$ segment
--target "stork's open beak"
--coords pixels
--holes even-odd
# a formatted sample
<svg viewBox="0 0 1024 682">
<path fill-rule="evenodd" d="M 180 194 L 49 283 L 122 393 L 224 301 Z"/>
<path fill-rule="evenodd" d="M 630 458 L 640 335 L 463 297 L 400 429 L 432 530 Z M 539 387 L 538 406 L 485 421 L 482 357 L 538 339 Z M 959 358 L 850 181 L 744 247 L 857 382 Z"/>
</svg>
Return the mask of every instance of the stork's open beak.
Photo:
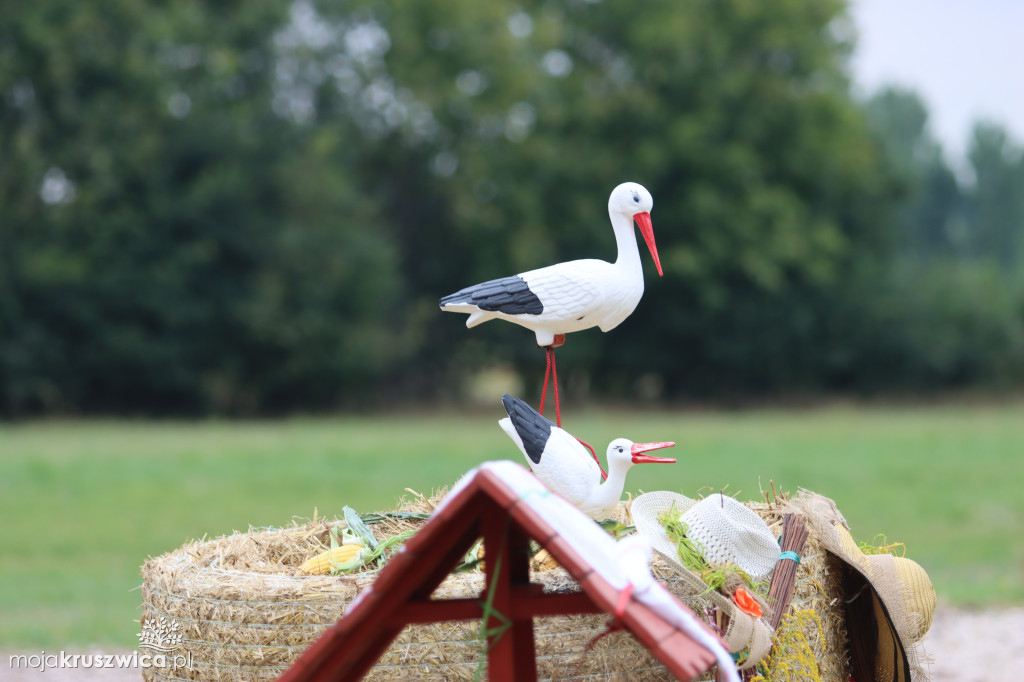
<svg viewBox="0 0 1024 682">
<path fill-rule="evenodd" d="M 673 442 L 656 442 L 652 443 L 634 443 L 631 449 L 632 460 L 634 464 L 639 463 L 675 463 L 677 460 L 673 458 L 667 458 L 655 457 L 643 454 L 650 451 L 672 447 L 677 444 Z"/>
<path fill-rule="evenodd" d="M 659 276 L 664 276 L 656 246 L 651 219 L 649 212 L 639 212 L 633 216 L 638 225 L 653 258 L 659 274 Z"/>
</svg>

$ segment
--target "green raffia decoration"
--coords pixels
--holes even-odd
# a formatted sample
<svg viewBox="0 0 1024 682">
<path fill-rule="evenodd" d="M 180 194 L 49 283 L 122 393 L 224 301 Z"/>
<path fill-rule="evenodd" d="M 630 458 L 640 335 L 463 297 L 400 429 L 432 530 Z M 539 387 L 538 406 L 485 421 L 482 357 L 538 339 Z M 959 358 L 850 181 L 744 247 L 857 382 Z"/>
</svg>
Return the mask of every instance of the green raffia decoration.
<svg viewBox="0 0 1024 682">
<path fill-rule="evenodd" d="M 906 553 L 906 547 L 905 543 L 899 542 L 889 542 L 887 536 L 883 534 L 877 534 L 870 543 L 863 541 L 858 541 L 858 548 L 866 555 L 872 555 L 889 554 L 899 557 L 904 557 Z"/>
<path fill-rule="evenodd" d="M 703 546 L 698 542 L 687 537 L 689 527 L 682 519 L 674 504 L 671 508 L 658 516 L 658 520 L 664 528 L 668 537 L 676 544 L 677 553 L 684 567 L 693 572 L 700 574 L 712 569 L 703 556 Z"/>
<path fill-rule="evenodd" d="M 684 567 L 697 575 L 708 585 L 709 590 L 721 590 L 737 576 L 743 584 L 760 594 L 766 593 L 766 582 L 756 583 L 749 574 L 734 564 L 724 564 L 716 567 L 709 564 L 703 556 L 704 547 L 697 541 L 686 536 L 689 530 L 688 524 L 681 520 L 681 516 L 674 506 L 658 516 L 658 521 L 662 525 L 671 541 L 676 544 L 677 554 Z"/>
</svg>

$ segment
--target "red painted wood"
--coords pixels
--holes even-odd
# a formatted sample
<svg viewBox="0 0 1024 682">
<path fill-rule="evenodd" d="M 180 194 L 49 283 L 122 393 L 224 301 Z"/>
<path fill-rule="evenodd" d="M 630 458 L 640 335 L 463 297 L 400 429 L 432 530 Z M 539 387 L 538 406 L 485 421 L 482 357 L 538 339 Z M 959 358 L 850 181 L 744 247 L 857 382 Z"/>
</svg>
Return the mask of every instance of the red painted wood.
<svg viewBox="0 0 1024 682">
<path fill-rule="evenodd" d="M 458 495 L 459 507 L 454 503 L 445 506 L 443 517 L 434 516 L 415 533 L 405 544 L 407 551 L 415 553 L 431 552 L 438 542 L 453 533 L 459 533 L 469 525 L 478 520 L 477 512 L 487 506 L 487 496 L 481 493 L 477 485 L 470 483 Z"/>
<path fill-rule="evenodd" d="M 529 536 L 542 546 L 557 535 L 555 530 L 532 508 L 524 500 L 520 500 L 508 508 L 511 515 Z"/>
<path fill-rule="evenodd" d="M 555 536 L 541 545 L 550 552 L 557 562 L 579 582 L 594 569 L 582 558 L 565 538 L 559 536 Z"/>
<path fill-rule="evenodd" d="M 479 536 L 480 531 L 479 518 L 468 512 L 465 526 L 461 535 L 454 534 L 448 538 L 443 537 L 443 533 L 436 534 L 442 536 L 434 538 L 432 551 L 424 554 L 420 564 L 412 568 L 413 572 L 424 574 L 424 580 L 412 591 L 411 596 L 418 599 L 428 599 L 437 587 L 458 565 Z M 402 580 L 403 576 L 399 574 L 397 579 Z"/>
<path fill-rule="evenodd" d="M 484 594 L 482 598 L 490 601 L 493 610 L 508 617 L 511 607 L 509 546 L 507 534 L 509 518 L 490 509 L 482 520 L 485 554 L 486 558 Z M 513 635 L 504 630 L 499 636 L 491 635 L 487 636 L 488 656 L 488 679 L 497 682 L 514 682 L 515 678 L 512 672 L 515 665 L 512 644 Z M 486 631 L 502 627 L 502 621 L 491 615 L 484 624 Z"/>
<path fill-rule="evenodd" d="M 482 614 L 479 599 L 429 600 L 431 594 L 461 559 L 477 537 L 484 536 L 487 584 L 480 599 L 486 599 L 488 586 L 495 585 L 493 606 L 513 623 L 500 637 L 492 637 L 488 664 L 491 680 L 502 682 L 535 681 L 536 675 L 533 616 L 606 612 L 614 616 L 620 593 L 588 565 L 565 538 L 556 537 L 548 524 L 510 491 L 492 472 L 483 471 L 406 543 L 407 551 L 393 558 L 380 574 L 369 593 L 334 626 L 328 629 L 281 678 L 287 682 L 316 682 L 361 680 L 406 624 L 479 618 Z M 630 598 L 620 615 L 622 623 L 680 679 L 691 679 L 714 664 L 714 655 L 668 624 L 640 602 Z M 544 595 L 540 586 L 529 583 L 529 539 L 539 541 L 582 587 L 581 593 Z M 491 617 L 486 627 L 495 627 L 500 621 Z"/>
<path fill-rule="evenodd" d="M 513 615 L 530 614 L 535 617 L 562 615 L 603 613 L 603 609 L 599 608 L 584 592 L 575 592 L 573 593 L 551 593 L 540 596 L 533 595 L 523 598 L 516 597 L 513 610 Z"/>
<path fill-rule="evenodd" d="M 655 614 L 645 604 L 633 602 L 629 604 L 622 618 L 623 623 L 635 632 L 635 636 L 650 648 L 677 632 L 676 626 L 671 625 Z"/>
<path fill-rule="evenodd" d="M 511 614 L 512 619 L 575 614 L 604 613 L 584 592 L 542 594 L 542 586 L 532 584 L 527 586 L 513 586 Z M 481 597 L 459 599 L 433 600 L 415 600 L 408 602 L 386 620 L 390 626 L 430 623 L 448 620 L 457 621 L 478 619 L 482 616 Z M 659 623 L 670 631 L 675 632 L 672 628 L 659 619 Z"/>
<path fill-rule="evenodd" d="M 679 679 L 691 679 L 715 665 L 716 660 L 711 652 L 700 645 L 679 630 L 664 640 L 655 647 L 649 650 Z"/>
<path fill-rule="evenodd" d="M 527 615 L 518 619 L 513 618 L 513 585 L 517 583 L 524 586 L 528 584 L 528 540 L 521 531 L 513 526 L 511 518 L 504 509 L 491 508 L 485 513 L 482 521 L 486 562 L 486 595 L 490 596 L 493 609 L 513 622 L 498 635 L 488 636 L 488 679 L 497 682 L 533 682 L 536 678 L 536 666 L 533 642 L 533 629 L 532 616 Z M 503 627 L 503 621 L 493 616 L 484 624 L 487 630 Z"/>
<path fill-rule="evenodd" d="M 519 496 L 508 486 L 492 471 L 484 470 L 477 475 L 476 482 L 480 489 L 487 493 L 490 498 L 496 503 L 503 508 L 507 508 L 519 502 Z"/>
<path fill-rule="evenodd" d="M 400 633 L 402 628 L 388 628 L 382 626 L 365 625 L 368 631 L 366 638 L 351 636 L 345 639 L 346 646 L 333 651 L 333 665 L 322 666 L 318 671 L 318 675 L 310 682 L 334 682 L 338 680 L 361 680 L 370 671 L 393 641 Z"/>
<path fill-rule="evenodd" d="M 618 606 L 620 598 L 620 591 L 611 586 L 608 581 L 596 572 L 592 570 L 580 583 L 581 587 L 596 604 L 609 614 L 613 614 Z M 633 599 L 626 605 L 636 603 Z"/>
<path fill-rule="evenodd" d="M 444 504 L 433 512 L 430 521 L 433 522 L 436 518 L 437 522 L 446 523 L 464 513 L 469 499 L 477 495 L 480 491 L 480 487 L 478 479 L 479 474 L 452 497 L 446 499 Z"/>
<path fill-rule="evenodd" d="M 517 664 L 513 679 L 528 682 L 535 682 L 537 678 L 533 614 L 529 612 L 525 613 L 517 613 L 516 600 L 517 595 L 523 592 L 534 592 L 530 580 L 530 536 L 523 527 L 516 523 L 506 510 L 505 519 L 509 550 L 510 586 L 508 612 L 514 623 L 508 633 L 512 636 L 512 655 Z"/>
<path fill-rule="evenodd" d="M 482 610 L 479 597 L 472 598 L 433 600 L 413 600 L 403 605 L 400 610 L 389 617 L 388 623 L 397 626 L 402 626 L 414 624 L 425 624 L 446 621 L 476 620 L 482 617 Z"/>
</svg>

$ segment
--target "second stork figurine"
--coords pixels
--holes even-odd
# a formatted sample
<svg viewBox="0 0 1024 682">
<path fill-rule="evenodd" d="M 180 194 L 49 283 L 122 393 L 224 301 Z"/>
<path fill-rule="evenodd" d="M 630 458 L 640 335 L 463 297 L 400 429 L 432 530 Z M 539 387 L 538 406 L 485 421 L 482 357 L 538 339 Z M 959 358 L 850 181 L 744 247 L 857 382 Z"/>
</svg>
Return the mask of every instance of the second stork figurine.
<svg viewBox="0 0 1024 682">
<path fill-rule="evenodd" d="M 614 328 L 632 313 L 643 295 L 644 283 L 641 261 L 633 227 L 636 221 L 651 253 L 659 274 L 663 275 L 654 237 L 650 214 L 654 202 L 650 193 L 638 183 L 626 182 L 616 187 L 609 196 L 608 208 L 619 255 L 614 263 L 593 259 L 574 260 L 469 287 L 440 299 L 441 310 L 468 313 L 467 326 L 471 328 L 492 319 L 504 319 L 534 331 L 538 346 L 546 349 L 550 371 L 554 365 L 553 348 L 563 344 L 565 334 L 598 326 L 604 333 Z M 557 408 L 557 372 L 554 381 Z"/>
<path fill-rule="evenodd" d="M 500 419 L 499 424 L 524 454 L 533 473 L 552 491 L 558 494 L 595 520 L 603 520 L 619 502 L 623 492 L 627 471 L 636 463 L 675 463 L 675 459 L 650 456 L 646 452 L 674 446 L 674 442 L 635 443 L 623 438 L 613 440 L 607 448 L 608 480 L 603 482 L 600 467 L 576 438 L 546 419 L 522 400 L 506 394 L 501 398 L 509 418 Z"/>
</svg>

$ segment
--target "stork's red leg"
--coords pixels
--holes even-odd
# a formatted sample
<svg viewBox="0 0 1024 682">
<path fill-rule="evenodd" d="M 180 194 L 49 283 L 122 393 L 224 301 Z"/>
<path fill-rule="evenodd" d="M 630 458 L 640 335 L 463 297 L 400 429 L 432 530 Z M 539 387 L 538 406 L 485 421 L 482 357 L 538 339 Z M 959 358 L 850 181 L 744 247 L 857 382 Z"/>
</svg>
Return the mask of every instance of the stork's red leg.
<svg viewBox="0 0 1024 682">
<path fill-rule="evenodd" d="M 549 345 L 544 347 L 546 356 L 546 366 L 542 391 L 538 412 L 543 415 L 549 378 L 553 376 L 554 395 L 555 395 L 557 426 L 561 426 L 560 410 L 554 349 L 565 344 L 566 334 L 556 334 L 553 338 L 553 342 Z"/>
<path fill-rule="evenodd" d="M 551 378 L 554 392 L 556 415 L 556 426 L 561 427 L 560 405 L 558 388 L 557 367 L 555 357 L 555 348 L 564 344 L 565 335 L 556 335 L 555 341 L 552 345 L 545 347 L 546 365 L 543 388 L 538 411 L 543 416 L 549 378 Z M 594 448 L 585 441 L 576 437 L 578 441 L 590 451 L 602 474 L 602 480 L 607 480 L 608 475 L 602 466 Z"/>
<path fill-rule="evenodd" d="M 543 415 L 549 378 L 551 372 L 553 353 L 553 347 L 545 347 L 546 366 L 541 397 L 538 410 L 539 414 Z"/>
<path fill-rule="evenodd" d="M 543 416 L 549 378 L 551 376 L 554 393 L 556 416 L 556 426 L 561 427 L 560 407 L 556 364 L 554 348 L 558 346 L 559 337 L 556 336 L 556 344 L 545 347 L 546 365 L 543 387 L 538 412 Z M 559 335 L 562 343 L 564 343 L 564 335 Z"/>
<path fill-rule="evenodd" d="M 554 347 L 549 349 L 551 360 L 551 364 L 553 383 L 552 381 L 553 386 L 556 410 L 556 425 L 561 428 L 560 404 L 559 399 L 558 384 L 557 371 Z"/>
</svg>

